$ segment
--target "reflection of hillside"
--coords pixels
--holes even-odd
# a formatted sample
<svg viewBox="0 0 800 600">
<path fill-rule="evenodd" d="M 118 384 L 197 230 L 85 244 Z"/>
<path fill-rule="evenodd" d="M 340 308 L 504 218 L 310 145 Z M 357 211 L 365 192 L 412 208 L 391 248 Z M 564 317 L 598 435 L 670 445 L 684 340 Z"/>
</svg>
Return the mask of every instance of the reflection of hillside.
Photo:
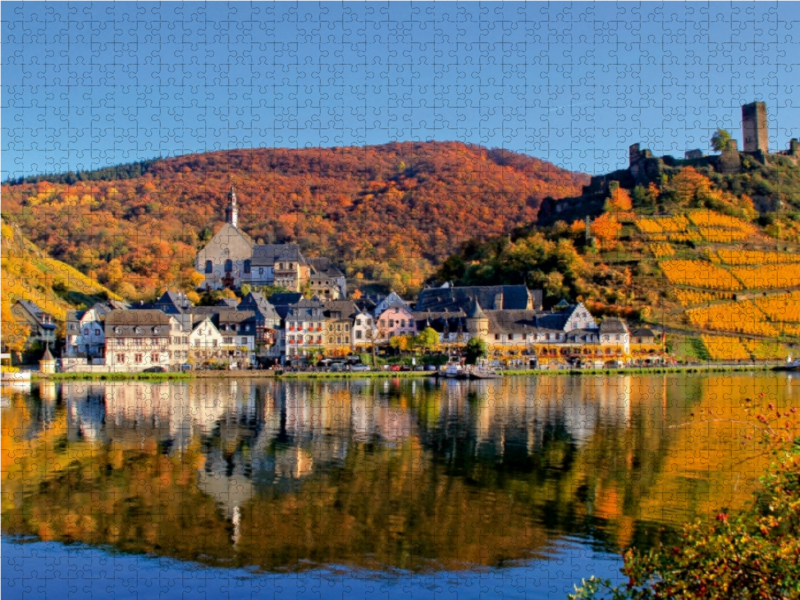
<svg viewBox="0 0 800 600">
<path fill-rule="evenodd" d="M 700 436 L 669 428 L 699 406 L 717 411 L 763 388 L 785 401 L 788 388 L 771 376 L 739 375 L 739 379 L 704 377 L 539 377 L 470 383 L 409 381 L 241 382 L 63 384 L 57 400 L 52 389 L 15 396 L 3 413 L 3 532 L 79 541 L 218 564 L 256 565 L 268 569 L 295 567 L 303 561 L 377 566 L 456 568 L 468 562 L 493 566 L 544 551 L 553 538 L 565 534 L 593 537 L 615 547 L 658 536 L 655 525 L 677 523 L 695 507 L 703 509 L 729 499 L 713 469 L 732 471 L 734 451 L 724 437 Z"/>
</svg>

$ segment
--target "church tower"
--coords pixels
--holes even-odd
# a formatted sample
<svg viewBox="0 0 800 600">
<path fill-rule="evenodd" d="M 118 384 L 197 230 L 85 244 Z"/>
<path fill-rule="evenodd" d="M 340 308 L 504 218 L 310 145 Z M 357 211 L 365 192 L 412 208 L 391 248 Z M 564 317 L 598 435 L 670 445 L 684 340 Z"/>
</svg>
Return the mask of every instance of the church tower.
<svg viewBox="0 0 800 600">
<path fill-rule="evenodd" d="M 232 184 L 228 195 L 229 203 L 225 211 L 225 221 L 238 229 L 238 212 L 237 199 L 233 184 Z"/>
</svg>

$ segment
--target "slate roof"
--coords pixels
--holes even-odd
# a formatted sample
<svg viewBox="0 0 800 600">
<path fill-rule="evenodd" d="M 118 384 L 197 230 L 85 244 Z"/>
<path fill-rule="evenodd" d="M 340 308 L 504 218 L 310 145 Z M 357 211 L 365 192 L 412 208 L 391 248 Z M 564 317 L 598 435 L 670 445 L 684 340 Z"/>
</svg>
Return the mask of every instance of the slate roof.
<svg viewBox="0 0 800 600">
<path fill-rule="evenodd" d="M 300 250 L 299 245 L 295 244 L 267 244 L 254 246 L 251 261 L 251 266 L 273 266 L 278 260 L 289 260 L 303 264 L 307 263 Z"/>
<path fill-rule="evenodd" d="M 624 322 L 619 317 L 606 317 L 600 324 L 600 334 L 621 334 L 630 333 Z"/>
<path fill-rule="evenodd" d="M 639 328 L 632 332 L 631 336 L 640 338 L 643 337 L 651 337 L 655 338 L 656 336 L 652 329 L 646 328 Z"/>
<path fill-rule="evenodd" d="M 477 300 L 483 309 L 496 310 L 526 309 L 530 306 L 536 309 L 541 303 L 541 290 L 530 290 L 524 285 L 504 285 L 500 286 L 473 286 L 428 288 L 421 291 L 417 300 L 416 307 L 417 311 L 452 309 L 466 309 L 471 302 Z"/>
<path fill-rule="evenodd" d="M 191 307 L 191 303 L 186 295 L 179 292 L 167 291 L 152 305 L 156 308 L 169 313 L 180 313 Z"/>
<path fill-rule="evenodd" d="M 348 300 L 337 300 L 333 301 L 327 301 L 323 302 L 324 315 L 328 318 L 333 318 L 332 313 L 339 313 L 342 315 L 334 318 L 348 319 L 353 319 L 356 315 L 359 312 L 355 302 Z"/>
<path fill-rule="evenodd" d="M 25 300 L 18 300 L 17 302 L 34 318 L 41 329 L 55 329 L 56 327 L 52 322 L 53 318 L 51 314 L 46 312 L 33 302 Z M 45 322 L 45 318 L 49 318 L 49 322 Z"/>
<path fill-rule="evenodd" d="M 299 301 L 303 298 L 303 294 L 298 292 L 283 292 L 279 293 L 276 293 L 269 297 L 269 301 L 274 307 L 282 306 L 286 306 L 297 303 Z"/>
<path fill-rule="evenodd" d="M 311 276 L 319 278 L 325 277 L 332 278 L 337 278 L 344 277 L 344 275 L 340 269 L 336 266 L 326 257 L 315 257 L 306 259 L 313 271 Z"/>
<path fill-rule="evenodd" d="M 106 316 L 105 325 L 106 337 L 164 337 L 170 335 L 170 316 L 160 310 L 152 309 L 132 310 L 113 310 Z M 158 333 L 154 332 L 154 328 L 158 328 Z"/>
<path fill-rule="evenodd" d="M 252 292 L 244 297 L 237 307 L 238 310 L 251 310 L 259 313 L 264 319 L 279 319 L 280 317 L 274 306 L 259 292 Z"/>
<path fill-rule="evenodd" d="M 464 311 L 447 311 L 437 312 L 425 311 L 423 312 L 417 311 L 412 314 L 416 324 L 419 331 L 429 326 L 439 333 L 447 330 L 451 332 L 457 332 L 460 326 L 463 332 L 466 332 L 466 323 Z"/>
<path fill-rule="evenodd" d="M 467 317 L 474 319 L 481 319 L 486 318 L 486 313 L 482 309 L 478 301 L 474 299 L 467 312 Z"/>
<path fill-rule="evenodd" d="M 217 306 L 224 307 L 230 307 L 235 308 L 238 306 L 239 302 L 236 298 L 220 298 L 217 302 Z"/>
</svg>

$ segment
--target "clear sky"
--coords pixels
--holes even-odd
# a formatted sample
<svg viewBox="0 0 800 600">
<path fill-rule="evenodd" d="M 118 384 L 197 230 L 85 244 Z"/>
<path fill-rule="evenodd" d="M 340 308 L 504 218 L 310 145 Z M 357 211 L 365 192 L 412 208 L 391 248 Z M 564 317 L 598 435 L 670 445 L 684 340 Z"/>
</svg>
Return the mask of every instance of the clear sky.
<svg viewBox="0 0 800 600">
<path fill-rule="evenodd" d="M 790 137 L 800 137 L 800 3 L 436 3 L 68 3 L 2 2 L 2 179 L 37 173 L 102 167 L 135 160 L 231 148 L 343 146 L 411 140 L 455 140 L 523 152 L 575 170 L 599 174 L 625 165 L 628 145 L 638 141 L 655 153 L 682 156 L 685 149 L 709 149 L 709 136 L 718 127 L 728 128 L 741 145 L 740 104 L 757 100 L 768 103 L 770 148 L 786 149 Z"/>
</svg>

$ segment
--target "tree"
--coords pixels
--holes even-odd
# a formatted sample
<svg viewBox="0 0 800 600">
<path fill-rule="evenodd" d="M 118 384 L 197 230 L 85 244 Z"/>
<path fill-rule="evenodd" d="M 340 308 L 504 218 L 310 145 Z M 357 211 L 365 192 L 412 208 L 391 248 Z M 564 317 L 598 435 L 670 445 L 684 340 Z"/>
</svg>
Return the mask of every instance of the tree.
<svg viewBox="0 0 800 600">
<path fill-rule="evenodd" d="M 432 327 L 427 327 L 416 336 L 416 345 L 422 348 L 426 351 L 434 351 L 438 348 L 439 342 L 439 335 Z"/>
<path fill-rule="evenodd" d="M 612 212 L 621 211 L 628 211 L 632 209 L 632 202 L 630 194 L 624 188 L 618 187 L 612 191 L 608 203 L 609 208 Z"/>
<path fill-rule="evenodd" d="M 604 213 L 596 219 L 591 225 L 592 233 L 596 237 L 601 248 L 608 248 L 612 246 L 622 228 L 622 227 L 614 216 Z"/>
<path fill-rule="evenodd" d="M 760 437 L 761 454 L 773 453 L 779 460 L 768 470 L 750 504 L 737 514 L 719 513 L 713 518 L 685 525 L 674 545 L 662 545 L 644 553 L 633 548 L 625 553 L 622 572 L 628 579 L 628 583 L 616 588 L 610 580 L 592 577 L 568 597 L 574 600 L 608 598 L 646 600 L 660 598 L 705 598 L 711 600 L 733 598 L 796 598 L 800 579 L 800 538 L 795 534 L 800 526 L 800 449 L 797 433 L 800 426 L 794 412 L 777 410 L 774 405 L 760 406 L 764 401 L 747 398 L 746 420 L 723 420 L 743 427 L 743 443 L 751 444 Z M 700 417 L 699 421 L 682 425 L 707 427 L 708 420 L 723 421 L 712 417 Z"/>
<path fill-rule="evenodd" d="M 409 344 L 409 337 L 404 335 L 393 336 L 389 341 L 389 344 L 391 348 L 401 353 L 408 350 Z"/>
<path fill-rule="evenodd" d="M 711 136 L 711 145 L 714 150 L 720 152 L 724 151 L 727 147 L 731 139 L 731 134 L 726 130 L 720 128 Z"/>
<path fill-rule="evenodd" d="M 482 339 L 477 337 L 472 337 L 466 345 L 466 360 L 468 364 L 477 364 L 478 359 L 488 357 L 488 350 L 486 342 Z"/>
</svg>

